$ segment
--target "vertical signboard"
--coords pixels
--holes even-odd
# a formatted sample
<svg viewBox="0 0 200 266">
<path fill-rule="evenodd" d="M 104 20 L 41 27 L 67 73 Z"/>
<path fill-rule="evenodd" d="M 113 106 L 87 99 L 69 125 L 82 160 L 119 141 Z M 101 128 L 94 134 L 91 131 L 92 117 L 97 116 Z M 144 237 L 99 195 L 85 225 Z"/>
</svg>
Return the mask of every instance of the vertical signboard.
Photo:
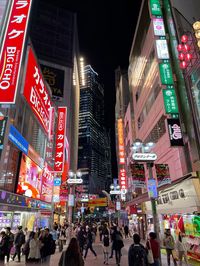
<svg viewBox="0 0 200 266">
<path fill-rule="evenodd" d="M 28 22 L 31 5 L 32 0 L 21 1 L 19 0 L 13 0 L 12 6 L 10 12 L 6 31 L 4 35 L 4 38 L 0 55 L 0 103 L 5 103 L 14 104 L 15 102 L 21 64 L 24 47 L 24 43 L 25 41 Z"/>
<path fill-rule="evenodd" d="M 119 156 L 119 164 L 125 164 L 125 156 L 124 141 L 123 126 L 123 121 L 120 117 L 120 119 L 118 119 L 118 125 L 117 123 L 118 133 L 118 140 Z"/>
<path fill-rule="evenodd" d="M 160 2 L 159 0 L 150 0 L 150 8 L 151 14 L 157 16 L 161 16 L 162 14 Z"/>
<path fill-rule="evenodd" d="M 157 36 L 165 36 L 166 34 L 165 35 L 165 30 L 163 18 L 153 18 L 153 23 L 154 35 Z"/>
<path fill-rule="evenodd" d="M 171 146 L 182 146 L 184 145 L 183 141 L 183 137 L 180 124 L 180 121 L 177 117 L 176 119 L 172 118 L 173 119 L 167 119 L 167 123 L 168 127 L 170 142 Z"/>
<path fill-rule="evenodd" d="M 6 128 L 7 120 L 9 118 L 2 116 L 0 116 L 0 156 L 1 158 L 1 154 L 4 146 L 4 140 Z"/>
<path fill-rule="evenodd" d="M 125 190 L 126 192 L 127 187 L 127 183 L 126 170 L 123 168 L 119 170 L 119 183 L 121 190 Z"/>
<path fill-rule="evenodd" d="M 53 191 L 54 177 L 52 172 L 50 168 L 49 168 L 46 164 L 44 169 L 43 170 L 42 175 L 42 179 L 41 196 L 41 200 L 48 202 L 50 202 L 52 201 Z"/>
<path fill-rule="evenodd" d="M 133 184 L 136 188 L 144 188 L 146 187 L 145 176 L 145 172 L 144 165 L 142 164 L 134 164 L 134 163 L 130 165 L 130 168 L 132 176 L 132 180 Z"/>
<path fill-rule="evenodd" d="M 163 92 L 163 96 L 165 109 L 166 114 L 177 114 L 179 113 L 178 108 L 177 100 L 176 96 L 175 91 L 174 89 L 165 89 L 161 92 Z"/>
<path fill-rule="evenodd" d="M 63 172 L 64 163 L 64 159 L 65 141 L 65 133 L 66 127 L 67 111 L 67 107 L 58 107 L 58 118 L 56 135 L 56 139 L 55 156 L 54 171 L 57 172 Z"/>
<path fill-rule="evenodd" d="M 155 166 L 157 178 L 158 187 L 162 186 L 163 185 L 170 184 L 171 182 L 170 174 L 169 172 L 169 168 L 168 164 L 155 164 Z"/>
<path fill-rule="evenodd" d="M 169 54 L 167 42 L 165 39 L 159 39 L 157 40 L 156 41 L 156 45 L 157 55 L 158 59 L 169 59 Z"/>
<path fill-rule="evenodd" d="M 154 179 L 148 179 L 147 184 L 147 186 L 149 198 L 154 198 L 154 199 L 158 197 L 158 193 L 157 189 L 156 180 Z"/>
<path fill-rule="evenodd" d="M 160 73 L 161 83 L 164 85 L 172 85 L 174 84 L 172 71 L 170 63 L 166 62 L 162 63 L 160 63 L 159 66 Z"/>
<path fill-rule="evenodd" d="M 39 68 L 38 65 L 36 58 L 33 51 L 31 47 L 30 48 L 28 54 L 28 58 L 26 75 L 25 80 L 24 90 L 23 94 L 32 110 L 47 134 L 49 133 L 50 126 L 49 125 L 50 121 L 53 117 L 50 117 L 52 104 L 51 102 L 49 93 L 45 85 L 43 77 Z"/>
</svg>

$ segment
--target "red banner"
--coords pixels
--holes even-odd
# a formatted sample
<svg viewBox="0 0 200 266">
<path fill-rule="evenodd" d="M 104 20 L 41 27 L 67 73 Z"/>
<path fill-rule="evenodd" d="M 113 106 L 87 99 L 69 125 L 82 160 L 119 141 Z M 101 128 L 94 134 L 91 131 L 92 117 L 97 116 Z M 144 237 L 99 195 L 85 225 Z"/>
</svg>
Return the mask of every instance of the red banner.
<svg viewBox="0 0 200 266">
<path fill-rule="evenodd" d="M 4 35 L 5 36 L 3 42 L 0 58 L 0 103 L 5 103 L 14 104 L 15 102 L 21 64 L 24 47 L 24 45 L 26 34 L 32 0 L 26 0 L 22 1 L 18 0 L 13 0 L 13 2 L 10 13 L 6 31 Z"/>
<path fill-rule="evenodd" d="M 30 47 L 28 55 L 28 59 L 26 75 L 24 90 L 23 94 L 30 106 L 36 116 L 43 127 L 46 133 L 49 133 L 49 124 L 51 119 L 50 114 L 51 109 L 52 105 L 49 93 L 44 83 L 44 80 L 40 70 L 35 56 L 33 51 L 31 47 Z"/>
<path fill-rule="evenodd" d="M 67 112 L 67 107 L 58 107 L 58 119 L 56 137 L 56 145 L 55 152 L 54 171 L 57 172 L 63 172 L 64 163 L 64 159 L 65 141 L 65 132 L 66 128 Z"/>
<path fill-rule="evenodd" d="M 119 164 L 125 164 L 125 155 L 124 140 L 123 125 L 123 121 L 120 117 L 120 119 L 118 119 L 118 125 L 117 123 L 118 133 L 118 139 L 119 155 Z"/>
<path fill-rule="evenodd" d="M 51 202 L 52 201 L 53 191 L 53 186 L 54 176 L 52 172 L 52 169 L 49 168 L 47 164 L 43 170 L 42 176 L 42 180 L 41 195 L 40 199 L 47 202 Z"/>
</svg>

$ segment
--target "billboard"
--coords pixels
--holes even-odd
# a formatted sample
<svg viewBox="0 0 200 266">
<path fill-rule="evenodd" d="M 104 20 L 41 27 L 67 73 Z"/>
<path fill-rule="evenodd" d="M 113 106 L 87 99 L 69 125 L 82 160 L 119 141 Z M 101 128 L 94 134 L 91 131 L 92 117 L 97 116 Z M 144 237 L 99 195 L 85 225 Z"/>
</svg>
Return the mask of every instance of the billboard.
<svg viewBox="0 0 200 266">
<path fill-rule="evenodd" d="M 13 0 L 12 7 L 11 7 L 8 21 L 6 30 L 4 36 L 4 38 L 0 55 L 0 103 L 14 104 L 15 102 L 20 71 L 25 40 L 31 5 L 32 0 L 21 1 L 17 0 Z"/>
<path fill-rule="evenodd" d="M 49 133 L 49 129 L 50 127 L 49 125 L 52 118 L 50 117 L 52 108 L 51 110 L 52 105 L 49 93 L 44 81 L 42 74 L 38 66 L 37 60 L 31 47 L 30 46 L 28 53 L 28 59 L 25 79 L 24 90 L 23 94 L 25 98 L 32 110 L 35 115 L 47 134 Z"/>
<path fill-rule="evenodd" d="M 17 188 L 17 193 L 29 197 L 37 199 L 40 199 L 41 188 L 42 184 L 42 169 L 36 164 L 28 157 L 24 154 L 22 154 L 22 156 L 19 174 L 19 178 Z"/>
<path fill-rule="evenodd" d="M 168 130 L 169 134 L 170 142 L 171 146 L 184 146 L 183 139 L 182 131 L 181 129 L 180 122 L 179 118 L 173 118 L 171 119 L 167 119 Z"/>
<path fill-rule="evenodd" d="M 168 164 L 155 164 L 155 166 L 157 178 L 158 187 L 162 186 L 163 185 L 170 184 L 171 182 L 170 174 L 169 172 L 169 168 Z"/>
<path fill-rule="evenodd" d="M 40 199 L 47 202 L 51 202 L 52 200 L 53 192 L 53 188 L 54 178 L 53 173 L 52 173 L 50 168 L 46 165 L 44 169 L 43 168 L 42 177 L 41 194 L 41 195 Z"/>
<path fill-rule="evenodd" d="M 58 107 L 58 119 L 56 133 L 56 143 L 55 152 L 54 171 L 57 172 L 63 172 L 64 167 L 64 163 L 65 155 L 64 157 L 65 147 L 65 137 L 67 113 L 67 107 Z"/>
<path fill-rule="evenodd" d="M 29 147 L 29 143 L 27 141 L 13 125 L 10 126 L 9 137 L 8 135 L 9 140 L 17 146 L 19 150 L 21 150 L 23 153 L 28 154 Z"/>
<path fill-rule="evenodd" d="M 126 170 L 122 168 L 122 169 L 119 170 L 119 183 L 121 190 L 126 190 L 127 188 L 127 181 Z"/>
<path fill-rule="evenodd" d="M 61 100 L 64 96 L 64 85 L 65 71 L 54 67 L 42 64 L 40 64 L 42 70 L 43 76 L 49 85 L 51 89 L 52 95 L 52 97 L 56 99 L 61 98 Z"/>
<path fill-rule="evenodd" d="M 145 176 L 145 172 L 144 165 L 142 164 L 136 164 L 132 163 L 130 166 L 131 173 L 132 175 L 132 179 L 133 185 L 137 188 L 144 188 L 146 187 Z"/>
</svg>

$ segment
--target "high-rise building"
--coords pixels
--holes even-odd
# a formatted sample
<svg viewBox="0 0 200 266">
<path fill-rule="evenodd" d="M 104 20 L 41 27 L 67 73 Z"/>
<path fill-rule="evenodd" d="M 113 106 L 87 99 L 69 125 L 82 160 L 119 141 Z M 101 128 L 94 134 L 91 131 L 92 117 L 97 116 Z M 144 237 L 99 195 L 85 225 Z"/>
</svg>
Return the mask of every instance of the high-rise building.
<svg viewBox="0 0 200 266">
<path fill-rule="evenodd" d="M 84 174 L 83 176 L 84 182 L 83 186 L 86 193 L 95 194 L 101 193 L 101 191 L 106 189 L 111 178 L 110 151 L 110 142 L 104 126 L 104 91 L 102 85 L 100 84 L 98 75 L 89 64 L 83 68 L 82 74 L 84 75 L 81 81 L 80 98 L 79 128 L 79 144 L 78 163 L 78 167 Z"/>
</svg>

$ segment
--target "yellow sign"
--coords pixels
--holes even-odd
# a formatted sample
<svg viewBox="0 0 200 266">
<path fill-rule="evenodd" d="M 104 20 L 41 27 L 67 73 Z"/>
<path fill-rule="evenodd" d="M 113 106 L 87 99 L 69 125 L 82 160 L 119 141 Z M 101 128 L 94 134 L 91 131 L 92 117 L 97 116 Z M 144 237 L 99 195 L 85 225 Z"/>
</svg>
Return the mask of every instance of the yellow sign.
<svg viewBox="0 0 200 266">
<path fill-rule="evenodd" d="M 105 198 L 101 198 L 93 199 L 89 200 L 88 205 L 88 207 L 104 207 L 108 205 L 106 196 Z"/>
</svg>

